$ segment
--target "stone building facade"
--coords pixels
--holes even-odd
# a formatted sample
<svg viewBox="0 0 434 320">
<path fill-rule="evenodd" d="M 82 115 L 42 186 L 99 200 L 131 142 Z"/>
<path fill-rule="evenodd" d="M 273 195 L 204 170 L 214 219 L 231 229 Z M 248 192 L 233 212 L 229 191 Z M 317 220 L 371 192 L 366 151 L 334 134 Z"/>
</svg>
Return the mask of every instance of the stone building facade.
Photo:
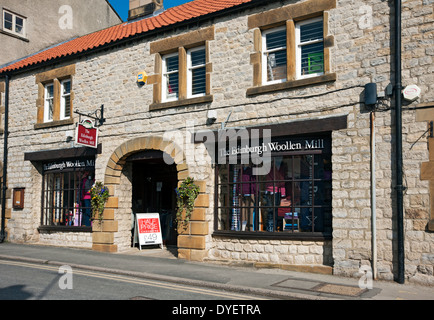
<svg viewBox="0 0 434 320">
<path fill-rule="evenodd" d="M 162 27 L 164 32 L 144 32 L 143 36 L 101 50 L 90 49 L 81 54 L 64 57 L 43 64 L 0 71 L 0 77 L 10 73 L 8 157 L 6 228 L 9 241 L 84 248 L 115 253 L 131 247 L 131 216 L 136 189 L 140 188 L 135 179 L 139 174 L 159 179 L 145 169 L 151 159 L 169 159 L 172 180 L 178 185 L 188 177 L 193 177 L 200 190 L 188 229 L 179 229 L 174 242 L 178 248 L 178 257 L 191 260 L 226 261 L 295 270 L 306 270 L 360 278 L 363 265 L 373 268 L 378 279 L 396 279 L 398 265 L 396 196 L 394 99 L 388 93 L 388 84 L 394 84 L 394 59 L 393 36 L 394 6 L 391 2 L 331 0 L 285 1 L 234 1 L 233 7 L 201 16 L 194 21 Z M 434 118 L 433 71 L 433 5 L 430 1 L 410 0 L 402 2 L 402 86 L 417 85 L 421 90 L 419 98 L 411 102 L 404 99 L 402 117 L 403 135 L 405 280 L 432 285 L 434 281 L 434 199 L 432 122 Z M 251 134 L 256 128 L 266 140 L 265 130 L 271 130 L 271 143 L 294 150 L 299 143 L 305 149 L 283 153 L 283 159 L 293 166 L 292 176 L 285 178 L 292 188 L 311 179 L 310 193 L 317 201 L 311 209 L 322 214 L 307 216 L 311 230 L 302 232 L 302 204 L 287 205 L 295 214 L 277 214 L 277 204 L 272 233 L 265 230 L 266 216 L 258 214 L 264 203 L 250 206 L 257 219 L 246 230 L 240 225 L 230 228 L 223 221 L 233 216 L 232 177 L 236 168 L 212 162 L 213 151 L 199 133 L 203 132 L 208 138 L 217 137 L 222 126 L 227 129 L 244 128 Z M 94 160 L 95 178 L 109 188 L 110 195 L 102 221 L 85 230 L 42 225 L 45 198 L 41 196 L 49 174 L 46 163 L 81 158 Z M 321 68 L 317 74 L 305 78 L 298 73 L 297 43 L 293 43 L 305 20 L 319 19 L 322 30 Z M 104 104 L 105 123 L 99 127 L 98 149 L 78 147 L 69 138 L 80 116 L 72 111 L 91 113 Z M 270 82 L 263 55 L 267 50 L 266 34 L 276 28 L 286 31 L 286 59 L 283 81 Z M 52 122 L 44 122 L 44 85 L 52 80 L 56 89 L 67 77 L 72 79 L 70 116 L 61 120 L 54 111 Z M 188 58 L 196 46 L 203 47 L 203 93 L 197 96 L 189 95 Z M 178 97 L 165 100 L 168 56 L 178 53 Z M 303 182 L 295 176 L 302 171 L 295 162 L 299 159 L 318 159 L 331 166 L 331 176 L 326 176 L 325 167 Z M 365 86 L 376 82 L 378 97 L 375 107 L 365 105 Z M 12 190 L 24 187 L 24 208 L 14 208 Z M 137 83 L 137 74 L 144 70 L 149 76 L 145 85 Z M 273 164 L 277 164 L 278 154 L 272 154 Z M 285 233 L 285 223 L 293 227 Z M 313 228 L 321 222 L 324 228 Z"/>
</svg>

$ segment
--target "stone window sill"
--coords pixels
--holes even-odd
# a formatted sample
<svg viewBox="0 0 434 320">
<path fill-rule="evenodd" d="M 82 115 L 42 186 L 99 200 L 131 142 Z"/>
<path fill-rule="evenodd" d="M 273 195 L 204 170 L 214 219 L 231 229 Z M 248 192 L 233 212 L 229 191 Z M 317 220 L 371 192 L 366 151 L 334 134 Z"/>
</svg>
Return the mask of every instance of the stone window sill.
<svg viewBox="0 0 434 320">
<path fill-rule="evenodd" d="M 27 38 L 18 34 L 16 34 L 12 32 L 4 30 L 0 30 L 0 33 L 6 35 L 10 36 L 15 38 L 26 42 L 30 42 L 31 41 Z"/>
<path fill-rule="evenodd" d="M 261 240 L 283 240 L 306 241 L 327 241 L 332 239 L 332 235 L 320 232 L 256 232 L 250 232 L 246 231 L 242 232 L 236 231 L 222 231 L 218 230 L 213 232 L 212 236 L 242 239 Z"/>
<path fill-rule="evenodd" d="M 40 226 L 38 229 L 39 232 L 83 232 L 88 233 L 92 232 L 92 227 L 69 226 Z"/>
<path fill-rule="evenodd" d="M 267 93 L 288 89 L 306 86 L 319 84 L 327 82 L 336 81 L 336 73 L 330 73 L 314 77 L 296 80 L 288 81 L 280 83 L 256 87 L 248 88 L 246 94 L 250 96 Z"/>
<path fill-rule="evenodd" d="M 191 98 L 173 101 L 160 103 L 154 103 L 149 106 L 149 111 L 153 111 L 171 108 L 178 107 L 186 106 L 196 104 L 208 103 L 213 101 L 213 96 L 211 95 L 206 95 L 199 97 L 195 98 Z"/>
<path fill-rule="evenodd" d="M 38 123 L 34 125 L 34 129 L 42 129 L 56 127 L 60 126 L 69 125 L 73 124 L 74 122 L 73 118 L 71 118 L 69 119 L 61 120 L 43 123 Z"/>
</svg>

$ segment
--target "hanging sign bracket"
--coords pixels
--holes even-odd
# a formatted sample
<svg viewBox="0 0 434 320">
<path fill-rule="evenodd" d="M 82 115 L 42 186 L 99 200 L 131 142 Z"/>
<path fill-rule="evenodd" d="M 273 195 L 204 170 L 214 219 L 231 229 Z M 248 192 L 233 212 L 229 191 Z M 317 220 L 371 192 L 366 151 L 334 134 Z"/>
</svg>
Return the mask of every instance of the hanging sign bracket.
<svg viewBox="0 0 434 320">
<path fill-rule="evenodd" d="M 98 109 L 91 113 L 87 114 L 82 113 L 77 110 L 73 112 L 80 115 L 80 119 L 79 122 L 81 122 L 81 116 L 87 117 L 96 120 L 95 127 L 99 127 L 103 125 L 106 120 L 104 117 L 104 105 L 101 105 L 100 109 Z"/>
</svg>

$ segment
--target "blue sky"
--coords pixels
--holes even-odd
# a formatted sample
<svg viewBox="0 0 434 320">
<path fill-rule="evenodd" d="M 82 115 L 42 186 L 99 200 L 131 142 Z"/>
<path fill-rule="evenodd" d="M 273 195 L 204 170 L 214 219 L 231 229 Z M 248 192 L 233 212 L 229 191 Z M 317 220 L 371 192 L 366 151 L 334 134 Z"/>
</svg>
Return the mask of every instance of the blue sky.
<svg viewBox="0 0 434 320">
<path fill-rule="evenodd" d="M 129 1 L 130 0 L 108 0 L 113 7 L 124 21 L 126 21 L 128 17 Z M 177 6 L 184 3 L 192 1 L 193 0 L 164 0 L 164 8 L 167 9 L 171 7 Z"/>
</svg>

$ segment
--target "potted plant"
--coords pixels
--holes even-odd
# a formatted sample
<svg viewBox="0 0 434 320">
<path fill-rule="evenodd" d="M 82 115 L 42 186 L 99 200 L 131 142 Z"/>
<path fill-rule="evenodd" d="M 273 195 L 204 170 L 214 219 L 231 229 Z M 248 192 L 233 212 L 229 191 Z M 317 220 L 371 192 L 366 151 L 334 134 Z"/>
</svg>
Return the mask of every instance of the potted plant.
<svg viewBox="0 0 434 320">
<path fill-rule="evenodd" d="M 101 221 L 103 217 L 103 213 L 105 205 L 109 197 L 109 191 L 107 187 L 105 186 L 100 182 L 96 182 L 92 187 L 90 193 L 91 191 L 91 198 L 92 218 L 93 220 L 98 219 Z"/>
<path fill-rule="evenodd" d="M 194 203 L 199 193 L 199 187 L 194 184 L 194 179 L 190 177 L 187 177 L 176 190 L 177 196 L 177 210 L 176 219 L 179 227 L 182 223 L 182 214 L 185 209 L 185 218 L 183 222 L 184 227 L 185 229 L 190 220 L 192 212 L 194 208 Z"/>
</svg>

